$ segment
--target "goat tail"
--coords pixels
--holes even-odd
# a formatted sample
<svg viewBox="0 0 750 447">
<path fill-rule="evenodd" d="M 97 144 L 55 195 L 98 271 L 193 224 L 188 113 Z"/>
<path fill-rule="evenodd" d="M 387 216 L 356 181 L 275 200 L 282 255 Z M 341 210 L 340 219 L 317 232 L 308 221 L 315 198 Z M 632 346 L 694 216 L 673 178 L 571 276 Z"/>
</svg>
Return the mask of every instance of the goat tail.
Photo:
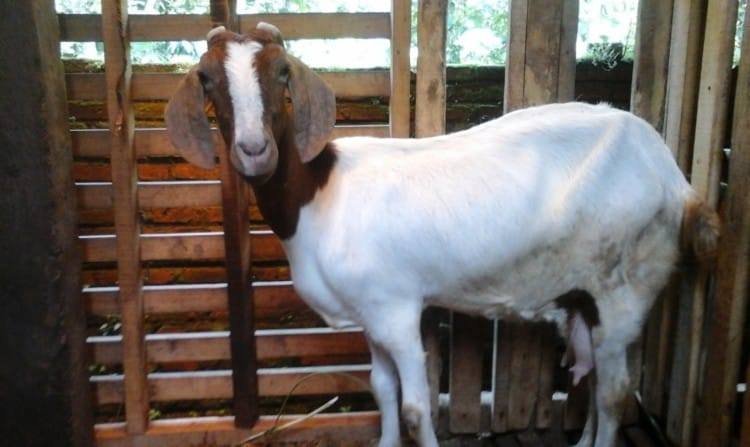
<svg viewBox="0 0 750 447">
<path fill-rule="evenodd" d="M 691 198 L 685 203 L 682 222 L 681 235 L 681 248 L 683 253 L 687 258 L 701 263 L 713 261 L 716 257 L 721 229 L 719 217 L 717 213 L 703 201 L 697 198 Z"/>
</svg>

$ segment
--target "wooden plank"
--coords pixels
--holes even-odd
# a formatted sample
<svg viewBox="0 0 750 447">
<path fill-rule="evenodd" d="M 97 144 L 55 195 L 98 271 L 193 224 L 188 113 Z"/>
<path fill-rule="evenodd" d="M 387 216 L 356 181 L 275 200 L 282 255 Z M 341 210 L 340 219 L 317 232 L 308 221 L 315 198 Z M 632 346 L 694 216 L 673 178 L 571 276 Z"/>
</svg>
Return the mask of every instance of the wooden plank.
<svg viewBox="0 0 750 447">
<path fill-rule="evenodd" d="M 303 415 L 263 415 L 252 430 L 234 428 L 234 416 L 166 419 L 153 421 L 149 430 L 144 436 L 143 444 L 147 447 L 177 447 L 211 445 L 235 445 L 252 434 L 259 433 L 298 419 Z M 334 439 L 340 441 L 371 441 L 377 438 L 379 431 L 379 413 L 371 412 L 356 412 L 321 414 L 284 431 L 278 431 L 270 438 L 264 438 L 263 441 L 272 440 L 276 442 L 317 442 L 323 439 Z M 123 423 L 96 424 L 95 429 L 98 447 L 124 447 L 125 427 Z"/>
<path fill-rule="evenodd" d="M 708 5 L 698 101 L 698 105 L 691 179 L 691 183 L 710 206 L 717 206 L 720 178 L 729 102 L 732 56 L 734 45 L 733 37 L 736 25 L 737 3 L 730 0 L 709 0 Z M 667 426 L 667 433 L 671 440 L 682 445 L 692 445 L 696 418 L 695 409 L 698 390 L 700 354 L 705 320 L 705 294 L 708 282 L 708 271 L 699 268 L 686 291 L 688 306 L 681 308 L 683 314 L 678 313 L 677 339 L 686 345 L 682 348 L 678 345 L 678 353 L 672 371 L 673 380 Z"/>
<path fill-rule="evenodd" d="M 380 69 L 370 70 L 334 71 L 323 71 L 319 74 L 334 89 L 337 99 L 357 99 L 367 97 L 390 97 L 390 90 L 389 71 Z M 146 73 L 133 73 L 132 84 L 132 98 L 136 101 L 160 101 L 169 99 L 184 73 Z M 104 75 L 100 73 L 66 73 L 66 80 L 67 91 L 69 100 L 104 100 L 106 96 L 106 88 Z"/>
<path fill-rule="evenodd" d="M 487 324 L 487 320 L 480 317 L 473 317 L 454 312 L 451 316 L 451 338 L 449 371 L 450 387 L 449 429 L 451 433 L 479 433 L 481 428 L 480 423 L 483 362 L 483 353 L 484 339 L 487 334 L 485 328 Z"/>
<path fill-rule="evenodd" d="M 245 31 L 254 27 L 261 21 L 269 22 L 279 27 L 287 40 L 303 39 L 370 38 L 390 38 L 389 13 L 365 13 L 315 13 L 293 14 L 248 14 L 239 16 L 240 30 Z M 198 41 L 205 40 L 206 34 L 211 27 L 210 15 L 140 15 L 132 14 L 129 29 L 132 41 L 164 41 L 187 40 Z M 61 41 L 81 42 L 94 41 L 103 41 L 99 14 L 58 14 L 61 31 Z"/>
<path fill-rule="evenodd" d="M 712 207 L 717 205 L 719 196 L 721 165 L 726 140 L 727 122 L 731 100 L 731 74 L 738 5 L 734 0 L 708 0 L 705 37 L 703 46 L 697 117 L 691 178 L 691 182 L 696 189 Z"/>
<path fill-rule="evenodd" d="M 0 5 L 0 90 L 0 120 L 3 124 L 0 134 L 2 185 L 2 216 L 0 222 L 0 327 L 2 342 L 2 360 L 0 364 L 0 429 L 3 444 L 10 446 L 63 444 L 72 447 L 93 446 L 93 416 L 89 398 L 88 372 L 83 343 L 86 327 L 85 316 L 78 295 L 81 274 L 79 253 L 74 241 L 77 230 L 76 202 L 73 190 L 67 108 L 54 2 L 5 2 Z"/>
<path fill-rule="evenodd" d="M 391 38 L 390 15 L 386 12 L 360 12 L 358 13 L 317 13 L 289 14 L 265 14 L 239 15 L 240 26 L 243 31 L 253 28 L 261 21 L 273 23 L 282 31 L 284 38 L 289 40 L 302 39 L 327 39 L 350 38 L 368 39 L 375 38 Z"/>
<path fill-rule="evenodd" d="M 575 39 L 577 27 L 577 3 L 570 0 L 551 3 L 540 0 L 512 0 L 511 5 L 511 19 L 508 60 L 506 65 L 505 104 L 505 112 L 528 106 L 573 99 L 575 76 Z"/>
<path fill-rule="evenodd" d="M 144 261 L 177 260 L 190 261 L 213 260 L 220 260 L 226 258 L 226 249 L 222 232 L 197 233 L 142 234 L 140 239 L 141 245 L 140 259 Z M 114 235 L 80 236 L 84 262 L 109 262 L 120 261 L 116 249 L 118 238 Z M 285 260 L 285 255 L 278 239 L 273 233 L 267 230 L 250 231 L 254 238 L 252 252 L 256 260 L 262 261 Z"/>
<path fill-rule="evenodd" d="M 496 433 L 504 433 L 509 431 L 510 426 L 509 421 L 510 381 L 512 355 L 510 341 L 514 334 L 513 328 L 509 322 L 499 321 L 495 321 L 493 345 L 494 349 L 493 356 L 493 399 L 491 425 L 492 431 Z"/>
<path fill-rule="evenodd" d="M 697 105 L 697 96 L 700 73 L 701 46 L 703 42 L 706 0 L 683 0 L 674 3 L 669 55 L 667 92 L 665 109 L 664 136 L 667 144 L 671 149 L 681 169 L 687 174 L 689 173 L 694 137 L 695 116 Z"/>
<path fill-rule="evenodd" d="M 160 314 L 202 312 L 227 312 L 226 283 L 209 284 L 154 286 L 145 286 L 143 290 L 144 311 L 149 314 Z M 294 290 L 290 281 L 281 281 L 277 282 L 253 282 L 255 311 L 258 318 L 279 319 L 288 314 L 299 312 L 307 307 Z M 119 314 L 118 287 L 86 287 L 83 294 L 88 312 L 93 315 L 103 316 Z"/>
<path fill-rule="evenodd" d="M 328 328 L 305 328 L 303 329 L 277 329 L 256 331 L 258 359 L 266 360 L 290 357 L 351 355 L 368 353 L 368 347 L 361 331 L 355 329 L 339 331 Z M 206 332 L 152 334 L 146 335 L 147 360 L 156 363 L 213 361 L 229 359 L 229 331 L 224 331 Z M 122 363 L 122 336 L 92 336 L 86 340 L 92 354 L 92 361 L 97 364 L 113 365 Z"/>
<path fill-rule="evenodd" d="M 666 141 L 683 172 L 689 176 L 693 145 L 700 67 L 700 56 L 704 30 L 706 0 L 674 1 L 670 42 L 667 87 L 663 133 Z M 677 305 L 680 301 L 679 278 L 674 277 L 651 313 L 647 328 L 643 378 L 642 382 L 643 404 L 650 414 L 665 420 L 667 414 L 668 392 L 671 388 L 677 391 L 686 376 L 682 367 L 676 380 L 670 380 L 669 375 L 675 346 L 683 350 L 684 345 L 675 342 L 675 330 L 679 313 Z M 674 408 L 680 408 L 682 404 L 678 401 L 673 401 Z M 681 420 L 678 415 L 674 420 Z"/>
<path fill-rule="evenodd" d="M 411 83 L 410 60 L 411 24 L 411 0 L 392 0 L 391 4 L 390 27 L 391 49 L 391 89 L 389 114 L 391 137 L 405 138 L 410 136 L 410 87 Z"/>
<path fill-rule="evenodd" d="M 673 0 L 641 0 L 638 5 L 638 13 L 635 54 L 631 95 L 631 111 L 647 121 L 656 129 L 661 131 L 663 127 L 665 100 L 667 84 L 667 67 L 669 59 L 669 49 Z"/>
<path fill-rule="evenodd" d="M 664 125 L 668 75 L 667 70 L 670 49 L 671 21 L 673 13 L 673 1 L 643 0 L 638 4 L 638 19 L 637 23 L 635 57 L 631 90 L 630 110 L 648 122 L 658 131 L 662 131 Z M 661 331 L 668 329 L 670 325 L 656 326 L 671 314 L 664 314 L 661 304 L 665 301 L 659 301 L 658 305 L 654 306 L 649 317 L 648 324 L 652 337 L 646 339 L 647 346 L 644 351 L 650 355 L 649 361 L 655 363 L 642 368 L 630 368 L 634 373 L 630 380 L 637 386 L 641 381 L 641 374 L 651 373 L 643 383 L 645 387 L 651 387 L 649 397 L 651 403 L 656 406 L 658 396 L 662 389 L 665 370 L 658 367 L 663 363 L 658 355 L 663 354 L 662 350 L 666 348 Z M 640 366 L 645 344 L 636 344 L 637 352 L 631 357 Z M 628 399 L 626 414 L 637 414 L 634 400 Z"/>
<path fill-rule="evenodd" d="M 127 29 L 128 24 L 127 1 L 117 2 L 103 2 L 101 16 L 105 54 L 107 101 L 112 159 L 112 173 L 114 189 L 117 267 L 122 307 L 123 341 L 124 358 L 123 369 L 127 378 L 125 382 L 125 411 L 128 433 L 134 435 L 143 434 L 148 426 L 149 394 L 146 379 L 146 359 L 144 342 L 142 286 L 140 259 L 140 239 L 134 147 L 133 142 L 134 121 L 130 93 L 131 70 Z"/>
<path fill-rule="evenodd" d="M 164 128 L 141 128 L 135 130 L 134 143 L 136 147 L 136 153 L 138 157 L 174 157 L 179 155 L 169 142 L 167 133 Z M 109 130 L 87 129 L 71 131 L 73 152 L 76 157 L 110 158 L 109 137 Z M 373 124 L 371 125 L 342 125 L 334 127 L 333 138 L 337 138 L 353 136 L 364 136 L 387 137 L 389 133 L 389 126 L 385 124 Z M 221 144 L 220 136 L 217 130 L 213 132 L 216 144 Z"/>
<path fill-rule="evenodd" d="M 205 181 L 153 182 L 138 182 L 138 200 L 141 208 L 163 208 L 219 206 L 221 202 L 220 195 L 220 182 L 212 180 Z M 99 209 L 112 207 L 112 184 L 107 182 L 82 182 L 76 184 L 78 203 L 79 209 Z"/>
<path fill-rule="evenodd" d="M 418 11 L 418 47 L 415 116 L 415 137 L 424 137 L 445 134 L 446 99 L 446 72 L 445 51 L 447 27 L 447 0 L 420 0 Z"/>
<path fill-rule="evenodd" d="M 251 239 L 247 230 L 249 224 L 248 205 L 248 185 L 230 163 L 230 147 L 226 144 L 219 144 L 219 148 L 224 236 L 225 267 L 227 274 L 227 291 L 230 332 L 230 345 L 232 365 L 232 392 L 235 423 L 238 427 L 249 428 L 253 426 L 259 417 L 258 399 L 259 389 L 256 343 L 254 335 L 254 310 L 253 301 L 254 295 L 250 275 L 252 257 Z M 223 0 L 211 0 L 211 16 L 213 25 L 225 25 L 230 29 L 239 28 L 235 14 L 236 6 L 233 1 Z"/>
<path fill-rule="evenodd" d="M 750 195 L 750 130 L 747 119 L 750 113 L 750 64 L 740 64 L 735 95 L 728 186 L 722 217 L 723 233 L 719 243 L 719 251 L 715 276 L 715 292 L 711 308 L 706 345 L 706 365 L 703 380 L 701 411 L 712 416 L 698 424 L 697 445 L 729 445 L 735 416 L 737 379 L 742 371 L 742 346 L 744 334 L 747 327 L 748 281 L 750 277 Z M 747 21 L 750 16 L 746 11 L 742 49 L 743 62 L 750 60 L 750 25 Z M 744 407 L 745 414 L 750 408 Z"/>
<path fill-rule="evenodd" d="M 504 114 L 523 107 L 525 103 L 524 96 L 524 76 L 526 61 L 527 18 L 529 13 L 528 8 L 528 0 L 512 0 L 510 3 L 510 23 L 507 59 L 504 86 Z"/>
<path fill-rule="evenodd" d="M 532 428 L 537 403 L 540 377 L 542 331 L 539 325 L 527 323 L 508 323 L 512 327 L 511 348 L 511 357 L 508 404 L 508 422 L 510 430 L 524 430 Z"/>
<path fill-rule="evenodd" d="M 342 365 L 319 367 L 295 367 L 258 370 L 259 396 L 287 396 L 291 392 L 296 396 L 361 393 L 369 391 L 370 365 Z M 218 399 L 228 399 L 234 397 L 231 370 L 213 370 L 207 371 L 165 373 L 152 373 L 147 376 L 153 402 L 160 402 L 182 400 Z M 96 401 L 98 405 L 119 403 L 123 402 L 123 375 L 112 374 L 91 377 Z"/>
<path fill-rule="evenodd" d="M 540 347 L 539 384 L 535 412 L 534 429 L 547 429 L 551 427 L 553 422 L 553 402 L 554 382 L 559 362 L 559 353 L 555 342 L 558 338 L 557 329 L 554 324 L 539 324 L 538 329 L 540 332 Z"/>
</svg>

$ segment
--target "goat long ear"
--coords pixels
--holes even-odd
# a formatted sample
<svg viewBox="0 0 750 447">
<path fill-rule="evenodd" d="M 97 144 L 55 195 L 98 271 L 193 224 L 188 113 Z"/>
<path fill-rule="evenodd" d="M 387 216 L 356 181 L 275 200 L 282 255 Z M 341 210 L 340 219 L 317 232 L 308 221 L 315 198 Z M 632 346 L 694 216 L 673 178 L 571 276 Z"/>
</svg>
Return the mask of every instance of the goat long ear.
<svg viewBox="0 0 750 447">
<path fill-rule="evenodd" d="M 293 114 L 295 130 L 295 139 L 302 162 L 306 163 L 315 158 L 322 150 L 329 140 L 335 124 L 336 114 L 335 96 L 333 90 L 313 71 L 299 60 L 289 55 L 288 57 L 291 62 L 291 70 L 289 84 L 289 89 L 293 105 Z"/>
<path fill-rule="evenodd" d="M 198 69 L 196 65 L 189 70 L 178 86 L 177 90 L 170 100 L 166 108 L 165 119 L 170 141 L 180 153 L 185 158 L 191 163 L 208 170 L 215 166 L 215 152 L 211 129 L 205 111 L 205 98 L 198 74 Z"/>
</svg>

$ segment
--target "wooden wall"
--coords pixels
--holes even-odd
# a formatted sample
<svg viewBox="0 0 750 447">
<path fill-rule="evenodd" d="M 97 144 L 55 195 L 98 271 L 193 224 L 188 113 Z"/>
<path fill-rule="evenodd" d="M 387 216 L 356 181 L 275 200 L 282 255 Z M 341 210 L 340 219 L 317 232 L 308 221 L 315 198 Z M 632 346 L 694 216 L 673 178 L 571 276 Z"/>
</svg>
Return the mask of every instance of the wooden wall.
<svg viewBox="0 0 750 447">
<path fill-rule="evenodd" d="M 333 333 L 295 296 L 280 243 L 264 224 L 252 197 L 234 215 L 248 214 L 235 224 L 250 233 L 248 274 L 252 283 L 252 305 L 256 339 L 260 422 L 251 430 L 237 428 L 235 389 L 231 370 L 226 231 L 226 194 L 222 194 L 221 169 L 206 171 L 187 165 L 168 144 L 161 120 L 164 105 L 181 75 L 130 66 L 128 56 L 111 49 L 129 40 L 201 39 L 214 19 L 208 16 L 134 17 L 108 7 L 101 16 L 60 16 L 63 40 L 103 40 L 110 54 L 104 72 L 70 71 L 67 77 L 78 202 L 84 264 L 82 297 L 89 315 L 93 400 L 101 419 L 95 430 L 100 445 L 178 445 L 227 444 L 276 423 L 274 415 L 292 389 L 294 396 L 284 413 L 306 412 L 337 394 L 342 401 L 333 413 L 311 419 L 284 434 L 284 440 L 342 439 L 362 443 L 377 436 L 378 420 L 366 385 L 370 360 L 361 332 Z M 714 41 L 697 42 L 709 48 L 705 63 L 720 67 L 696 77 L 676 69 L 693 50 L 670 51 L 667 67 L 654 64 L 664 61 L 663 49 L 640 53 L 635 70 L 636 82 L 630 83 L 633 67 L 625 63 L 608 72 L 586 64 L 558 67 L 568 81 L 561 85 L 559 77 L 548 78 L 563 98 L 610 102 L 625 109 L 631 104 L 676 141 L 692 141 L 691 129 L 722 129 L 712 117 L 734 105 L 733 159 L 726 198 L 730 237 L 724 249 L 724 273 L 733 280 L 715 280 L 733 291 L 708 305 L 719 307 L 710 315 L 731 316 L 711 323 L 712 335 L 702 332 L 704 312 L 697 308 L 706 294 L 663 301 L 649 327 L 644 357 L 643 402 L 675 440 L 688 444 L 694 440 L 695 418 L 682 412 L 705 411 L 697 390 L 699 374 L 695 361 L 707 336 L 712 358 L 730 359 L 725 373 L 705 383 L 704 395 L 720 383 L 722 399 L 709 405 L 735 404 L 727 391 L 739 368 L 737 330 L 744 322 L 744 265 L 735 263 L 745 244 L 742 180 L 744 136 L 740 119 L 747 105 L 726 90 L 715 98 L 702 91 L 727 88 L 725 60 L 712 61 Z M 421 106 L 411 93 L 431 89 L 408 71 L 405 1 L 395 1 L 393 13 L 240 16 L 233 19 L 244 29 L 263 19 L 279 25 L 287 38 L 348 36 L 361 38 L 386 37 L 394 40 L 394 66 L 389 69 L 322 73 L 338 93 L 337 134 L 422 135 L 463 128 L 501 114 L 504 106 L 503 69 L 446 69 L 435 60 L 430 77 L 445 75 L 447 87 Z M 471 362 L 485 372 L 466 382 L 446 380 L 448 365 L 435 387 L 444 394 L 457 386 L 476 391 L 469 400 L 451 399 L 449 420 L 440 422 L 445 433 L 521 430 L 561 424 L 570 429 L 580 428 L 585 414 L 585 395 L 568 388 L 566 375 L 556 368 L 559 345 L 527 357 L 528 348 L 553 335 L 545 328 L 530 335 L 522 329 L 438 315 L 439 326 L 436 349 L 454 346 L 443 362 Z M 686 31 L 704 24 L 675 3 L 674 7 L 644 8 L 650 30 L 668 34 L 674 49 Z M 706 151 L 694 155 L 693 144 L 677 155 L 709 189 L 718 187 L 716 136 L 709 136 Z M 489 417 L 484 392 L 495 391 L 496 402 L 513 404 Z M 500 389 L 486 380 L 493 361 L 513 374 L 495 377 L 495 384 L 508 380 Z M 527 343 L 496 351 L 492 334 L 502 333 L 506 340 L 523 340 Z M 422 114 L 444 100 L 445 114 L 422 119 Z M 724 28 L 730 17 L 712 17 L 705 26 Z M 552 391 L 571 391 L 565 411 Z M 562 30 L 574 15 L 564 9 L 556 16 Z M 540 8 L 544 2 L 517 2 L 527 9 Z M 538 78 L 531 69 L 528 80 L 538 93 Z M 728 436 L 725 416 L 715 429 Z M 548 20 L 552 11 L 526 16 Z M 566 54 L 562 44 L 547 59 Z M 643 28 L 642 46 L 654 39 Z M 682 134 L 672 137 L 667 129 L 682 129 Z M 738 89 L 747 80 L 741 68 Z"/>
</svg>

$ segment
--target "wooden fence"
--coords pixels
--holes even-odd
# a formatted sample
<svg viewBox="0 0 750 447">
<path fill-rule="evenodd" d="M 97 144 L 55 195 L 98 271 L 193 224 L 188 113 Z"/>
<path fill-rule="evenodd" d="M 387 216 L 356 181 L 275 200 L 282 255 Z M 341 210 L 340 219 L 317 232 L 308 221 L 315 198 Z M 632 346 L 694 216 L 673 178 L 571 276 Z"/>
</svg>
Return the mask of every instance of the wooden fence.
<svg viewBox="0 0 750 447">
<path fill-rule="evenodd" d="M 84 298 L 91 321 L 114 334 L 89 336 L 95 405 L 107 418 L 95 426 L 98 445 L 224 445 L 297 417 L 288 412 L 305 412 L 337 395 L 347 404 L 278 435 L 282 441 L 328 440 L 359 442 L 377 437 L 378 417 L 368 393 L 369 355 L 360 331 L 331 331 L 302 303 L 293 290 L 279 241 L 265 226 L 251 196 L 247 204 L 236 198 L 244 189 L 229 170 L 200 171 L 185 164 L 168 144 L 165 129 L 140 127 L 133 120 L 132 106 L 141 101 L 166 102 L 181 75 L 172 73 L 133 73 L 127 49 L 133 41 L 202 40 L 212 23 L 232 23 L 243 31 L 264 20 L 278 25 L 287 39 L 352 37 L 391 39 L 393 63 L 389 70 L 322 73 L 340 98 L 388 97 L 390 121 L 363 126 L 337 126 L 336 135 L 410 135 L 409 1 L 395 0 L 389 13 L 168 16 L 128 16 L 125 2 L 103 2 L 102 15 L 59 15 L 62 41 L 102 41 L 107 55 L 103 74 L 67 74 L 68 100 L 100 102 L 108 109 L 109 129 L 71 130 L 78 170 L 99 173 L 77 184 L 84 264 Z M 729 185 L 723 200 L 727 223 L 712 300 L 705 301 L 707 274 L 685 286 L 689 296 L 672 293 L 655 310 L 644 346 L 642 388 L 643 404 L 673 439 L 685 446 L 708 436 L 729 439 L 739 373 L 745 373 L 748 348 L 741 343 L 745 317 L 748 230 L 747 153 L 748 63 L 740 66 L 737 95 L 731 96 L 726 40 L 716 40 L 728 33 L 733 1 L 701 9 L 699 1 L 679 3 L 641 0 L 641 22 L 659 25 L 640 27 L 633 96 L 633 109 L 664 131 L 682 165 L 712 201 L 717 203 L 723 138 L 732 102 L 735 108 Z M 425 340 L 430 360 L 435 402 L 446 409 L 438 427 L 442 433 L 502 433 L 562 425 L 568 430 L 582 427 L 588 399 L 584 385 L 569 390 L 567 374 L 558 367 L 562 345 L 550 326 L 495 322 L 431 310 L 425 318 Z M 556 10 L 544 2 L 513 0 L 511 53 L 507 84 L 506 108 L 530 103 L 572 99 L 574 78 L 570 49 L 576 2 L 564 1 Z M 445 95 L 429 82 L 446 83 L 441 47 L 446 2 L 425 2 L 433 6 L 419 10 L 421 40 L 416 92 L 415 135 L 423 136 L 444 132 Z M 698 363 L 702 352 L 722 365 L 720 373 L 709 372 Z M 169 172 L 170 181 L 142 181 L 153 167 Z M 289 393 L 299 396 L 277 421 L 275 413 Z M 718 413 L 716 424 L 702 424 L 696 435 L 696 411 L 705 418 Z M 686 61 L 698 53 L 691 45 L 703 46 L 704 59 L 700 65 Z M 750 442 L 748 411 L 743 412 L 743 442 Z M 648 47 L 650 42 L 664 42 L 664 34 L 671 45 Z M 193 415 L 184 408 L 203 408 L 203 415 Z M 750 54 L 746 37 L 742 54 Z M 697 28 L 705 38 L 693 39 Z M 629 421 L 637 414 L 632 404 Z M 555 64 L 556 70 L 537 70 Z M 702 73 L 688 72 L 701 65 Z"/>
</svg>

